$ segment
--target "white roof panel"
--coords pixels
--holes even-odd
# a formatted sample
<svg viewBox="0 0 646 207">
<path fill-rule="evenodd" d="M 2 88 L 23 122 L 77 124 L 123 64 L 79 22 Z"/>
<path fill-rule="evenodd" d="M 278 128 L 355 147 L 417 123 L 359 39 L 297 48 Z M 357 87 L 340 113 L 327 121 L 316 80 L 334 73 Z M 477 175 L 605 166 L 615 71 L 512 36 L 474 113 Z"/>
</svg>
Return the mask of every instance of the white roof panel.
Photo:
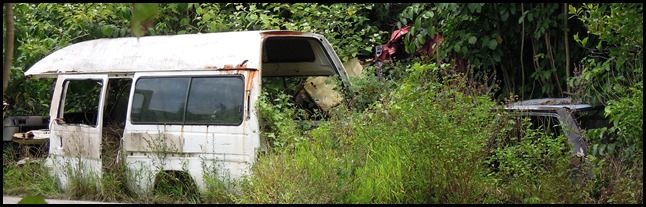
<svg viewBox="0 0 646 207">
<path fill-rule="evenodd" d="M 25 75 L 29 77 L 54 77 L 59 73 L 74 74 L 84 74 L 105 73 L 112 74 L 161 71 L 175 71 L 209 69 L 213 70 L 223 68 L 227 65 L 233 67 L 246 61 L 246 68 L 259 68 L 261 59 L 262 38 L 268 35 L 273 36 L 286 35 L 319 37 L 315 34 L 290 31 L 244 31 L 242 32 L 229 32 L 194 34 L 159 36 L 147 36 L 139 38 L 131 37 L 108 39 L 101 39 L 86 41 L 67 46 L 43 58 L 26 71 Z"/>
<path fill-rule="evenodd" d="M 577 103 L 573 102 L 571 98 L 543 98 L 541 99 L 534 99 L 516 102 L 511 104 L 505 105 L 505 109 L 524 110 L 548 110 L 558 108 L 581 109 L 594 107 L 589 104 Z"/>
</svg>

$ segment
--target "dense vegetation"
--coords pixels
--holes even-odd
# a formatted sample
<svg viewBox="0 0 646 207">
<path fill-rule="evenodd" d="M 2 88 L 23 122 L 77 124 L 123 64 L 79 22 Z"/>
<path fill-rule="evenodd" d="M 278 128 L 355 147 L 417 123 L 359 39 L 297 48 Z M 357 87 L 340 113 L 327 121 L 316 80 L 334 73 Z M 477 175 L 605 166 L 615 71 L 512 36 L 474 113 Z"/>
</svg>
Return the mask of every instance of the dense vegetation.
<svg viewBox="0 0 646 207">
<path fill-rule="evenodd" d="M 284 96 L 276 100 L 265 99 L 258 107 L 270 120 L 271 150 L 258 158 L 251 184 L 239 183 L 241 191 L 235 194 L 224 194 L 222 184 L 215 179 L 208 181 L 209 191 L 199 197 L 181 196 L 179 200 L 170 197 L 181 190 L 163 194 L 133 196 L 121 189 L 118 177 L 107 177 L 102 182 L 109 187 L 99 190 L 81 186 L 67 193 L 59 192 L 52 179 L 45 175 L 41 165 L 17 167 L 7 151 L 3 156 L 3 193 L 14 195 L 38 194 L 48 197 L 89 199 L 124 202 L 343 203 L 643 203 L 643 4 L 574 4 L 538 3 L 496 4 L 492 3 L 436 4 L 387 3 L 383 4 L 239 3 L 215 3 L 211 4 L 159 4 L 159 14 L 146 33 L 153 35 L 268 29 L 285 29 L 320 33 L 328 38 L 343 61 L 357 57 L 366 63 L 363 75 L 352 80 L 354 85 L 344 92 L 347 103 L 330 113 L 330 117 L 314 130 L 306 131 L 291 119 L 299 113 L 289 108 Z M 22 73 L 42 57 L 70 44 L 91 39 L 131 36 L 131 4 L 32 4 L 20 3 L 13 6 L 16 39 L 10 84 L 2 98 L 12 105 L 9 115 L 47 114 L 51 95 L 52 80 L 26 80 Z M 613 123 L 612 127 L 590 132 L 589 141 L 594 178 L 579 186 L 563 180 L 568 180 L 567 156 L 557 153 L 543 154 L 536 146 L 551 152 L 562 152 L 564 137 L 550 137 L 537 131 L 513 147 L 487 149 L 488 141 L 509 128 L 504 122 L 493 122 L 499 103 L 520 99 L 568 96 L 589 103 L 606 105 L 605 114 Z M 391 32 L 407 25 L 411 27 L 401 46 L 400 55 L 384 66 L 385 80 L 381 82 L 375 75 L 376 68 L 372 64 L 373 46 L 387 42 Z M 432 59 L 418 55 L 427 39 L 441 33 L 444 39 Z M 490 150 L 494 150 L 501 169 L 495 173 L 488 168 Z"/>
</svg>

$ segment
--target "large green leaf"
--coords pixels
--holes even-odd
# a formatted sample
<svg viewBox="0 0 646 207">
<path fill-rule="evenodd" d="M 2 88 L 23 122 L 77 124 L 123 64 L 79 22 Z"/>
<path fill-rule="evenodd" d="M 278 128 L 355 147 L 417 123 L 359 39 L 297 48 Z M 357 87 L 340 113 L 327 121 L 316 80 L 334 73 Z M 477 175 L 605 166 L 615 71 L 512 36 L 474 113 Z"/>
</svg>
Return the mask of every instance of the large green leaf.
<svg viewBox="0 0 646 207">
<path fill-rule="evenodd" d="M 152 26 L 152 22 L 158 13 L 159 12 L 157 3 L 133 3 L 133 13 L 131 21 L 131 28 L 133 33 L 136 37 L 140 37 L 144 35 L 148 28 Z"/>
<path fill-rule="evenodd" d="M 496 49 L 496 48 L 498 44 L 496 40 L 497 39 L 491 39 L 488 44 L 488 48 L 493 50 Z"/>
</svg>

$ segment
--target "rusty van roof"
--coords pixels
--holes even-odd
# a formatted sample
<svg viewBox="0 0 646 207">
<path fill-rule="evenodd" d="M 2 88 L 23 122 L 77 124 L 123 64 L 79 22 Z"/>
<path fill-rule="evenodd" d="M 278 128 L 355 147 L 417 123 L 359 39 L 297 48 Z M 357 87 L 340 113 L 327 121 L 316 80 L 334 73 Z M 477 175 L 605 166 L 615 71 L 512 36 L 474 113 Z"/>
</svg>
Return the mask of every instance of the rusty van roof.
<svg viewBox="0 0 646 207">
<path fill-rule="evenodd" d="M 265 37 L 280 36 L 296 36 L 324 38 L 318 34 L 294 31 L 272 30 L 263 31 L 247 31 L 155 36 L 114 38 L 90 40 L 70 45 L 54 52 L 39 61 L 26 71 L 25 75 L 29 77 L 55 77 L 60 74 L 130 74 L 136 72 L 169 71 L 200 70 L 213 70 L 233 68 L 260 68 L 262 41 Z"/>
</svg>

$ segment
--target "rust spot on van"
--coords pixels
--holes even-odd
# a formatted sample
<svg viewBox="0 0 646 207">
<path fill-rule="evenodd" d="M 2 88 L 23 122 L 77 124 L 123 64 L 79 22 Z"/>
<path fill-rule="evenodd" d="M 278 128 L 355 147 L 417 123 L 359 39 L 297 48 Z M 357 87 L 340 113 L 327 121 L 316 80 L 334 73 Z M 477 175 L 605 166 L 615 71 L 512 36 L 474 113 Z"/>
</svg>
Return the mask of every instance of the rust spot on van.
<svg viewBox="0 0 646 207">
<path fill-rule="evenodd" d="M 240 64 L 235 64 L 235 67 L 234 64 L 227 64 L 222 68 L 220 69 L 224 70 L 241 69 L 247 69 L 247 64 L 248 60 L 244 60 L 239 63 Z M 208 69 L 208 66 L 207 67 Z"/>
<path fill-rule="evenodd" d="M 220 67 L 207 65 L 206 67 L 205 65 L 205 69 L 217 69 Z"/>
<path fill-rule="evenodd" d="M 303 32 L 293 31 L 267 31 L 269 32 L 265 32 L 261 33 L 261 37 L 263 38 L 273 36 L 299 36 L 303 35 Z"/>
<path fill-rule="evenodd" d="M 249 71 L 247 72 L 247 76 L 245 85 L 245 89 L 248 94 L 250 92 L 253 81 L 257 73 L 257 71 L 255 70 L 251 71 Z M 246 93 L 245 95 L 247 95 Z"/>
</svg>

